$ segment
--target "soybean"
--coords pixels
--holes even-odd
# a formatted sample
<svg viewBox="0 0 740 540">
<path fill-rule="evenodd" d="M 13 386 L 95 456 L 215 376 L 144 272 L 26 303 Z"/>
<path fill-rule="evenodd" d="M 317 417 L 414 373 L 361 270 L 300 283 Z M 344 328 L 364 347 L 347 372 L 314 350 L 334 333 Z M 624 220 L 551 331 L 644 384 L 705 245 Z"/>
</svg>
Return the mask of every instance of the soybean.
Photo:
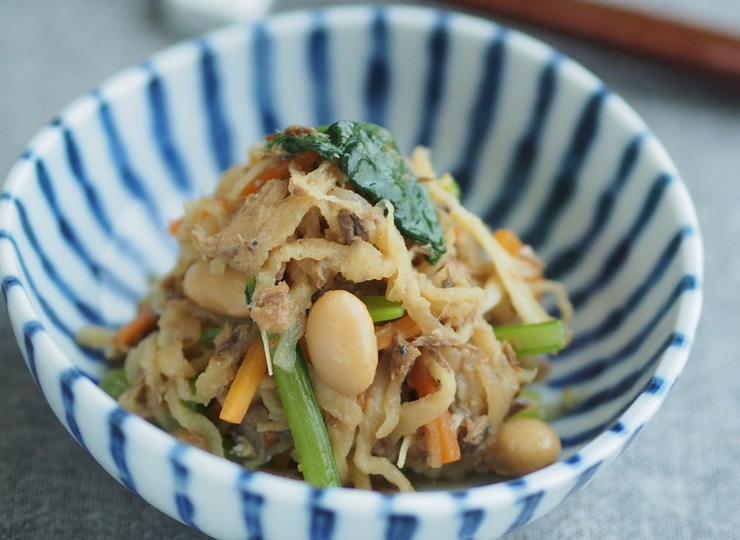
<svg viewBox="0 0 740 540">
<path fill-rule="evenodd" d="M 183 289 L 184 295 L 205 310 L 224 315 L 243 318 L 248 316 L 249 312 L 244 293 L 247 281 L 246 275 L 228 266 L 225 267 L 223 273 L 217 274 L 211 273 L 208 262 L 200 260 L 194 263 L 188 268 L 183 279 Z"/>
<path fill-rule="evenodd" d="M 367 307 L 359 298 L 344 290 L 333 290 L 325 293 L 312 306 L 307 319 L 305 337 L 310 360 L 318 376 L 327 386 L 344 395 L 355 396 L 368 388 L 374 379 L 378 361 L 378 354 L 373 322 Z"/>
<path fill-rule="evenodd" d="M 495 472 L 508 476 L 519 476 L 533 472 L 555 462 L 561 450 L 561 442 L 556 432 L 546 423 L 536 418 L 520 417 L 514 417 L 506 420 L 501 424 L 494 447 L 493 464 Z"/>
</svg>

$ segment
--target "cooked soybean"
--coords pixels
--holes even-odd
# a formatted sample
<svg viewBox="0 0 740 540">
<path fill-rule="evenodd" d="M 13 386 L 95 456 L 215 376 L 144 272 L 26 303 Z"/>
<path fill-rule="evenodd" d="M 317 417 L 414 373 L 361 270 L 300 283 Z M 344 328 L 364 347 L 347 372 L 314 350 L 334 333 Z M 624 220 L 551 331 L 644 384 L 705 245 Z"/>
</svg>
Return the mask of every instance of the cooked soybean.
<svg viewBox="0 0 740 540">
<path fill-rule="evenodd" d="M 197 261 L 188 268 L 183 279 L 183 294 L 203 309 L 219 314 L 237 317 L 247 317 L 249 312 L 244 295 L 247 279 L 244 274 L 228 266 L 224 269 L 223 273 L 215 274 L 210 271 L 209 264 L 205 261 Z"/>
<path fill-rule="evenodd" d="M 365 304 L 353 294 L 343 290 L 332 290 L 322 295 L 313 305 L 307 318 L 305 337 L 310 360 L 317 374 L 325 384 L 339 393 L 350 396 L 356 395 L 368 388 L 374 379 L 378 361 L 377 343 L 372 319 Z"/>
<path fill-rule="evenodd" d="M 548 424 L 536 418 L 520 417 L 512 417 L 503 422 L 500 427 L 494 447 L 493 464 L 496 471 L 501 474 L 508 476 L 520 476 L 540 469 L 555 462 L 561 450 L 561 442 L 557 434 Z"/>
</svg>

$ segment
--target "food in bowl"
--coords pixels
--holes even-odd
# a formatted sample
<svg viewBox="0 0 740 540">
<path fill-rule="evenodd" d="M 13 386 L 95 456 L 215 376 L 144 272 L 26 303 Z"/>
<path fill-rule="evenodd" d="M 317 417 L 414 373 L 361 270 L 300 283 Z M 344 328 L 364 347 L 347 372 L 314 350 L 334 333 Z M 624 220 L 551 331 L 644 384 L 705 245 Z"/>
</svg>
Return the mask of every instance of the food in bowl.
<svg viewBox="0 0 740 540">
<path fill-rule="evenodd" d="M 65 428 L 113 478 L 166 514 L 213 538 L 309 539 L 498 538 L 531 523 L 580 491 L 635 441 L 671 393 L 691 350 L 700 311 L 703 284 L 701 236 L 688 192 L 664 148 L 634 111 L 592 74 L 555 50 L 515 31 L 462 14 L 395 6 L 353 6 L 280 15 L 181 44 L 121 73 L 63 111 L 30 144 L 8 178 L 0 202 L 0 272 L 14 332 L 34 380 Z M 133 316 L 135 305 L 150 289 L 149 274 L 166 275 L 176 263 L 177 242 L 167 232 L 168 223 L 182 214 L 183 201 L 211 191 L 222 171 L 265 133 L 275 133 L 290 123 L 325 126 L 340 117 L 368 121 L 388 127 L 406 154 L 419 145 L 431 148 L 438 171 L 451 171 L 462 187 L 464 205 L 494 227 L 510 227 L 546 261 L 547 275 L 565 285 L 574 308 L 569 346 L 550 361 L 545 379 L 537 387 L 546 403 L 558 403 L 562 394 L 576 396 L 577 404 L 551 423 L 563 445 L 557 462 L 531 474 L 494 484 L 481 475 L 426 492 L 413 477 L 415 493 L 392 494 L 349 488 L 317 489 L 310 483 L 246 468 L 181 441 L 134 414 L 127 413 L 95 384 L 110 367 L 98 353 L 73 342 L 77 329 L 93 323 L 118 328 Z"/>
<path fill-rule="evenodd" d="M 100 383 L 121 405 L 186 442 L 253 468 L 304 479 L 315 485 L 409 491 L 428 480 L 456 480 L 479 474 L 524 475 L 556 461 L 561 441 L 544 420 L 538 396 L 527 386 L 546 371 L 543 355 L 565 347 L 571 306 L 561 285 L 545 278 L 543 265 L 532 249 L 507 228 L 493 231 L 460 204 L 458 187 L 451 175 L 436 176 L 427 149 L 418 147 L 408 159 L 401 154 L 389 131 L 373 123 L 341 121 L 319 128 L 291 126 L 249 149 L 248 162 L 225 171 L 213 194 L 187 202 L 184 215 L 169 227 L 180 247 L 177 262 L 140 303 L 136 317 L 115 332 L 107 347 L 108 358 L 119 365 Z M 560 318 L 554 318 L 540 302 L 549 297 Z M 89 328 L 78 339 L 90 339 Z"/>
</svg>

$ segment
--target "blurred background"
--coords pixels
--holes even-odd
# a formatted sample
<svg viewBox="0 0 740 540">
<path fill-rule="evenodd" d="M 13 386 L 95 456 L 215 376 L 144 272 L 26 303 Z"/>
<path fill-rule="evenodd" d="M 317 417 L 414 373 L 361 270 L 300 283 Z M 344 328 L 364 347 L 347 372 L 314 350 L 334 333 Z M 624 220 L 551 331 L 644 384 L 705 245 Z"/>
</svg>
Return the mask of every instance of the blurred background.
<svg viewBox="0 0 740 540">
<path fill-rule="evenodd" d="M 695 200 L 705 242 L 705 303 L 702 322 L 687 368 L 668 401 L 632 446 L 587 486 L 554 511 L 509 537 L 513 540 L 550 538 L 649 539 L 692 539 L 739 538 L 740 470 L 735 459 L 740 449 L 740 366 L 735 339 L 740 332 L 740 138 L 740 81 L 721 80 L 588 43 L 575 38 L 451 2 L 407 0 L 401 3 L 455 9 L 494 19 L 542 39 L 591 69 L 642 116 L 674 159 Z M 68 103 L 120 69 L 139 62 L 161 48 L 223 22 L 217 6 L 228 2 L 211 0 L 210 14 L 199 17 L 171 8 L 176 2 L 163 0 L 0 0 L 0 182 L 35 132 Z M 48 407 L 22 362 L 3 305 L 0 309 L 0 540 L 45 538 L 64 539 L 197 539 L 205 537 L 155 510 L 114 481 L 69 436 Z M 737 0 L 583 0 L 633 8 L 740 35 L 740 11 Z M 358 3 L 350 1 L 280 0 L 243 0 L 243 4 L 276 12 L 308 7 Z M 391 2 L 364 0 L 364 4 Z"/>
</svg>

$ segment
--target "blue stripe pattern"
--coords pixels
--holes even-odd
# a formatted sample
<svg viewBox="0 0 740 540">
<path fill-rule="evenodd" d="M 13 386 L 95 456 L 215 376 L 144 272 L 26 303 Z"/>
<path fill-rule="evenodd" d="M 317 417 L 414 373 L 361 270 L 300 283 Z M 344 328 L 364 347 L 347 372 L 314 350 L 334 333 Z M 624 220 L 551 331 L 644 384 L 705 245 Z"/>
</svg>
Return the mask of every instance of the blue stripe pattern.
<svg viewBox="0 0 740 540">
<path fill-rule="evenodd" d="M 553 228 L 558 217 L 567 209 L 568 205 L 575 193 L 578 176 L 588 154 L 596 140 L 603 103 L 608 95 L 608 91 L 603 88 L 593 94 L 585 104 L 581 116 L 576 125 L 570 144 L 553 184 L 549 196 L 535 216 L 535 220 L 521 235 L 524 241 L 537 249 L 546 241 Z"/>
<path fill-rule="evenodd" d="M 17 277 L 8 275 L 3 278 L 1 287 L 3 298 L 7 309 L 8 305 L 8 291 L 13 287 L 17 286 L 21 286 L 21 281 Z"/>
<path fill-rule="evenodd" d="M 76 308 L 80 315 L 86 319 L 90 324 L 104 325 L 104 319 L 100 313 L 94 308 L 78 297 L 71 286 L 61 277 L 60 272 L 57 266 L 47 255 L 35 233 L 34 229 L 31 225 L 25 207 L 20 200 L 14 200 L 17 214 L 24 234 L 31 246 L 35 254 L 37 254 L 48 279 L 52 281 L 63 295 Z"/>
<path fill-rule="evenodd" d="M 129 158 L 127 150 L 110 105 L 98 91 L 95 95 L 99 101 L 99 116 L 108 147 L 111 159 L 118 173 L 122 186 L 135 200 L 141 204 L 150 220 L 154 230 L 159 234 L 166 230 L 166 221 L 160 213 L 160 209 L 146 187 L 145 182 L 135 170 Z"/>
<path fill-rule="evenodd" d="M 81 155 L 72 130 L 64 125 L 62 119 L 57 119 L 54 124 L 59 126 L 62 131 L 65 153 L 70 169 L 78 183 L 83 190 L 88 205 L 96 219 L 100 228 L 109 236 L 113 233 L 113 227 L 103 208 L 103 205 L 86 172 Z"/>
<path fill-rule="evenodd" d="M 588 413 L 603 405 L 611 402 L 626 394 L 631 387 L 635 385 L 661 356 L 668 347 L 672 346 L 679 347 L 683 345 L 683 337 L 679 335 L 675 335 L 670 338 L 661 346 L 656 351 L 652 356 L 650 360 L 644 367 L 637 371 L 631 372 L 620 380 L 610 382 L 609 388 L 593 393 L 587 398 L 577 404 L 569 413 L 572 416 L 582 413 Z M 599 367 L 603 364 L 599 363 Z"/>
<path fill-rule="evenodd" d="M 400 515 L 392 514 L 387 517 L 384 539 L 389 540 L 410 540 L 414 537 L 419 525 L 419 518 L 413 515 Z"/>
<path fill-rule="evenodd" d="M 653 337 L 654 330 L 685 292 L 696 290 L 697 282 L 694 276 L 684 276 L 675 287 L 670 295 L 654 314 L 651 319 L 648 319 L 635 335 L 621 345 L 619 349 L 607 356 L 599 359 L 591 359 L 586 367 L 574 371 L 565 376 L 553 377 L 547 380 L 547 385 L 556 388 L 564 388 L 570 385 L 584 382 L 609 371 L 619 363 L 631 358 L 631 354 L 637 351 L 649 338 Z M 569 355 L 574 353 L 562 351 L 564 355 Z M 671 340 L 676 336 L 670 335 Z"/>
<path fill-rule="evenodd" d="M 90 251 L 84 246 L 82 241 L 61 208 L 52 183 L 49 178 L 46 166 L 40 158 L 36 163 L 36 173 L 41 190 L 44 195 L 50 210 L 56 221 L 61 235 L 69 246 L 78 256 L 96 280 L 106 282 L 111 291 L 122 296 L 129 301 L 138 300 L 139 294 L 111 271 L 98 263 Z M 18 211 L 23 217 L 25 232 L 30 233 L 31 229 L 25 211 L 20 202 L 16 200 Z M 101 316 L 96 316 L 96 324 L 102 324 Z M 38 250 L 40 254 L 43 250 Z"/>
<path fill-rule="evenodd" d="M 322 508 L 320 505 L 323 492 L 320 490 L 312 490 L 311 501 L 311 511 L 309 527 L 310 527 L 310 534 L 309 536 L 311 540 L 331 540 L 333 537 L 337 517 L 334 511 L 330 509 Z"/>
<path fill-rule="evenodd" d="M 125 421 L 129 418 L 129 414 L 121 408 L 115 408 L 109 414 L 109 445 L 110 453 L 116 466 L 118 474 L 118 478 L 125 487 L 136 493 L 136 487 L 126 459 L 126 435 L 124 427 Z"/>
<path fill-rule="evenodd" d="M 367 109 L 366 114 L 368 121 L 381 125 L 386 125 L 387 106 L 391 84 L 391 72 L 389 64 L 389 32 L 384 10 L 378 8 L 374 15 L 371 29 L 372 47 L 367 63 L 367 73 L 365 83 L 365 101 Z"/>
<path fill-rule="evenodd" d="M 541 490 L 540 491 L 527 495 L 520 501 L 521 507 L 520 513 L 515 521 L 510 526 L 506 534 L 514 531 L 520 528 L 532 520 L 534 514 L 537 509 L 544 494 Z"/>
<path fill-rule="evenodd" d="M 188 492 L 188 486 L 190 471 L 186 464 L 182 460 L 189 448 L 180 442 L 173 445 L 170 455 L 170 459 L 174 480 L 174 497 L 177 513 L 180 520 L 187 525 L 195 529 L 198 528 L 194 520 L 195 516 L 195 507 Z"/>
<path fill-rule="evenodd" d="M 76 382 L 82 378 L 83 376 L 79 370 L 75 368 L 68 368 L 61 373 L 60 378 L 60 386 L 63 408 L 64 406 L 64 417 L 68 428 L 79 444 L 85 449 L 88 449 L 80 431 L 75 413 L 76 402 L 74 389 L 73 388 Z"/>
<path fill-rule="evenodd" d="M 422 104 L 422 112 L 420 116 L 420 123 L 419 130 L 416 140 L 416 146 L 431 147 L 436 127 L 435 121 L 437 120 L 443 95 L 443 90 L 446 78 L 448 65 L 450 41 L 449 30 L 449 13 L 443 12 L 437 16 L 434 28 L 429 37 L 426 81 L 423 87 L 424 97 Z"/>
<path fill-rule="evenodd" d="M 260 132 L 266 134 L 273 133 L 283 127 L 278 119 L 274 104 L 273 57 L 273 47 L 267 30 L 263 24 L 257 24 L 253 29 L 251 53 L 254 65 L 254 69 L 251 79 L 253 86 L 253 93 L 256 100 L 260 121 Z"/>
<path fill-rule="evenodd" d="M 497 29 L 483 52 L 481 70 L 483 74 L 476 97 L 468 113 L 468 122 L 470 126 L 459 164 L 453 169 L 453 173 L 463 193 L 467 193 L 472 182 L 474 173 L 478 170 L 483 144 L 487 139 L 489 132 L 495 125 L 500 96 L 500 88 L 503 75 L 508 30 L 502 27 Z"/>
<path fill-rule="evenodd" d="M 555 93 L 557 81 L 557 71 L 562 59 L 559 54 L 553 54 L 549 62 L 540 73 L 532 114 L 526 130 L 514 149 L 509 166 L 504 176 L 498 193 L 490 206 L 482 217 L 494 228 L 504 227 L 511 212 L 522 199 L 528 187 L 531 183 L 533 167 L 537 161 L 542 140 L 542 133 L 547 122 Z"/>
<path fill-rule="evenodd" d="M 581 414 L 588 415 L 593 408 L 605 406 L 621 398 L 625 395 L 630 395 L 629 391 L 635 389 L 638 383 L 660 359 L 668 348 L 683 348 L 686 344 L 686 338 L 681 334 L 676 333 L 667 339 L 648 359 L 646 365 L 637 371 L 633 372 L 619 380 L 610 384 L 609 388 L 592 394 L 587 398 L 579 403 L 573 410 L 569 411 L 569 417 L 574 417 Z M 571 448 L 579 446 L 600 434 L 612 423 L 611 419 L 593 425 L 577 433 L 565 436 L 561 435 L 562 448 Z M 652 378 L 642 390 L 643 392 L 652 382 Z M 625 407 L 619 411 L 620 415 Z"/>
<path fill-rule="evenodd" d="M 243 469 L 239 474 L 238 487 L 240 495 L 243 517 L 247 532 L 247 540 L 262 540 L 264 536 L 262 524 L 262 514 L 265 500 L 264 496 L 250 489 L 250 482 L 252 477 L 252 473 Z"/>
<path fill-rule="evenodd" d="M 167 99 L 162 79 L 153 69 L 150 64 L 146 66 L 149 74 L 149 81 L 147 87 L 147 95 L 151 114 L 153 139 L 165 163 L 175 185 L 186 196 L 192 193 L 192 181 L 184 164 L 182 157 L 175 144 L 170 122 Z M 225 158 L 230 160 L 231 156 L 226 154 Z"/>
<path fill-rule="evenodd" d="M 312 20 L 312 27 L 308 36 L 307 55 L 307 64 L 310 68 L 310 72 L 313 94 L 314 121 L 313 125 L 329 125 L 335 117 L 333 110 L 333 102 L 334 98 L 331 83 L 333 75 L 329 56 L 330 36 L 326 29 L 323 11 L 317 9 Z"/>
<path fill-rule="evenodd" d="M 631 226 L 615 246 L 602 264 L 600 271 L 591 281 L 576 288 L 570 292 L 571 301 L 575 309 L 581 308 L 588 300 L 605 287 L 617 276 L 619 272 L 628 261 L 630 252 L 642 236 L 642 231 L 648 226 L 658 207 L 666 190 L 672 181 L 672 176 L 662 172 L 654 181 L 650 190 L 647 194 L 639 213 Z"/>
<path fill-rule="evenodd" d="M 618 332 L 622 324 L 640 307 L 650 291 L 660 283 L 669 267 L 674 261 L 678 253 L 683 240 L 694 232 L 685 228 L 676 233 L 674 237 L 665 247 L 664 252 L 660 254 L 654 266 L 648 273 L 645 279 L 628 295 L 623 303 L 617 306 L 605 316 L 603 320 L 589 328 L 585 328 L 575 335 L 569 344 L 567 354 L 571 354 L 590 344 L 594 344 Z M 693 279 L 689 278 L 683 281 L 683 287 L 695 288 L 696 284 Z"/>
<path fill-rule="evenodd" d="M 25 356 L 29 369 L 36 384 L 40 387 L 40 383 L 35 353 L 35 348 L 33 344 L 33 339 L 36 334 L 43 330 L 42 325 L 37 321 L 33 320 L 26 323 L 23 328 L 23 333 Z M 4 288 L 6 284 L 4 280 L 3 284 Z"/>
<path fill-rule="evenodd" d="M 568 494 L 566 497 L 578 491 L 582 488 L 589 482 L 602 466 L 603 462 L 599 461 L 583 470 L 577 477 L 575 482 L 570 489 Z"/>
<path fill-rule="evenodd" d="M 46 319 L 56 328 L 70 341 L 74 341 L 74 336 L 75 332 L 68 326 L 58 314 L 56 309 L 51 306 L 45 297 L 40 293 L 35 281 L 31 276 L 15 239 L 6 231 L 0 229 L 0 240 L 7 240 L 12 246 L 23 271 L 24 279 L 23 283 L 31 293 L 33 297 L 39 304 Z M 86 358 L 97 361 L 102 361 L 103 357 L 100 351 L 94 351 L 83 347 L 79 347 L 80 351 Z M 6 284 L 4 280 L 4 286 L 9 286 L 20 283 L 20 278 L 15 276 Z"/>
<path fill-rule="evenodd" d="M 645 387 L 644 391 L 649 394 L 657 394 L 665 390 L 666 385 L 664 379 L 660 377 L 655 377 L 655 376 L 650 379 L 649 383 Z"/>
<path fill-rule="evenodd" d="M 205 39 L 199 41 L 200 51 L 200 70 L 204 110 L 206 114 L 209 133 L 209 138 L 217 170 L 223 171 L 233 164 L 235 159 L 232 153 L 232 135 L 222 101 L 221 88 L 221 74 L 219 70 L 218 61 L 214 52 Z"/>
<path fill-rule="evenodd" d="M 84 193 L 87 204 L 98 225 L 107 237 L 112 240 L 118 250 L 130 258 L 138 265 L 144 268 L 149 268 L 149 263 L 146 257 L 130 242 L 116 234 L 110 218 L 104 207 L 99 195 L 86 171 L 82 156 L 72 129 L 63 124 L 61 118 L 57 123 L 62 131 L 65 153 L 69 167 L 74 176 Z"/>
<path fill-rule="evenodd" d="M 640 133 L 627 145 L 622 156 L 613 181 L 609 184 L 596 205 L 590 222 L 583 235 L 574 241 L 567 247 L 563 249 L 548 262 L 547 268 L 548 276 L 552 279 L 560 279 L 577 264 L 580 260 L 586 256 L 608 223 L 621 191 L 630 177 L 640 154 L 645 137 L 645 133 Z"/>
<path fill-rule="evenodd" d="M 476 535 L 485 514 L 482 509 L 471 509 L 463 512 L 461 516 L 461 524 L 457 536 L 459 540 L 472 540 Z"/>
<path fill-rule="evenodd" d="M 48 125 L 42 138 L 24 151 L 0 198 L 0 253 L 3 259 L 2 291 L 32 377 L 43 392 L 53 388 L 62 420 L 79 444 L 112 467 L 114 476 L 134 494 L 152 491 L 146 472 L 157 466 L 167 478 L 156 495 L 184 523 L 213 537 L 237 535 L 252 540 L 272 539 L 276 511 L 300 517 L 296 540 L 332 540 L 355 526 L 376 540 L 417 540 L 437 525 L 455 540 L 496 537 L 518 529 L 588 483 L 611 456 L 590 453 L 592 440 L 604 437 L 618 453 L 640 433 L 645 422 L 631 420 L 636 402 L 660 403 L 671 390 L 694 337 L 695 321 L 685 322 L 700 306 L 702 279 L 700 237 L 691 209 L 685 206 L 680 179 L 655 147 L 651 133 L 641 123 L 615 124 L 621 105 L 603 84 L 582 74 L 583 83 L 569 80 L 573 62 L 547 47 L 524 45 L 517 33 L 479 19 L 462 39 L 458 31 L 471 22 L 463 15 L 442 11 L 379 6 L 344 8 L 349 17 L 336 17 L 333 8 L 286 15 L 286 27 L 269 19 L 198 39 L 177 49 L 177 81 L 194 80 L 195 88 L 183 89 L 173 80 L 167 53 L 137 67 L 125 81 L 107 83 Z M 320 125 L 336 121 L 339 110 L 354 120 L 377 122 L 399 133 L 399 147 L 432 146 L 437 171 L 452 171 L 465 193 L 483 194 L 474 203 L 491 227 L 511 226 L 545 258 L 549 277 L 564 281 L 576 309 L 571 346 L 554 359 L 546 388 L 556 394 L 569 387 L 584 399 L 556 425 L 568 458 L 555 465 L 563 481 L 560 492 L 551 492 L 538 474 L 490 486 L 429 495 L 431 504 L 403 504 L 410 495 L 364 494 L 359 504 L 356 491 L 324 490 L 217 462 L 218 477 L 232 480 L 210 498 L 240 511 L 215 525 L 200 506 L 201 494 L 194 491 L 209 473 L 191 464 L 202 462 L 202 454 L 170 439 L 147 441 L 158 446 L 146 466 L 131 448 L 152 427 L 119 407 L 110 408 L 94 426 L 84 411 L 88 389 L 105 369 L 101 352 L 75 348 L 75 332 L 84 324 L 116 325 L 142 294 L 134 285 L 165 266 L 168 214 L 212 179 L 196 177 L 195 170 L 221 172 L 241 156 L 254 133 L 272 133 L 295 120 L 287 117 L 305 102 L 299 115 Z M 140 210 L 145 218 L 134 230 L 117 230 L 123 210 Z M 501 140 L 511 149 L 508 156 L 482 170 L 489 151 Z M 204 129 L 180 137 L 181 115 L 195 116 Z M 141 106 L 141 114 L 131 115 L 119 98 L 122 93 Z M 103 237 L 116 258 L 112 264 L 94 242 Z M 567 216 L 578 232 L 559 235 Z M 71 351 L 72 363 L 59 367 L 60 356 Z M 527 69 L 520 67 L 521 46 L 527 48 Z M 555 161 L 554 172 L 545 172 L 544 160 Z M 471 68 L 469 77 L 459 81 L 461 67 Z M 399 85 L 414 76 L 412 92 Z M 82 439 L 101 434 L 104 444 Z M 287 31 L 292 47 L 281 46 Z"/>
</svg>

